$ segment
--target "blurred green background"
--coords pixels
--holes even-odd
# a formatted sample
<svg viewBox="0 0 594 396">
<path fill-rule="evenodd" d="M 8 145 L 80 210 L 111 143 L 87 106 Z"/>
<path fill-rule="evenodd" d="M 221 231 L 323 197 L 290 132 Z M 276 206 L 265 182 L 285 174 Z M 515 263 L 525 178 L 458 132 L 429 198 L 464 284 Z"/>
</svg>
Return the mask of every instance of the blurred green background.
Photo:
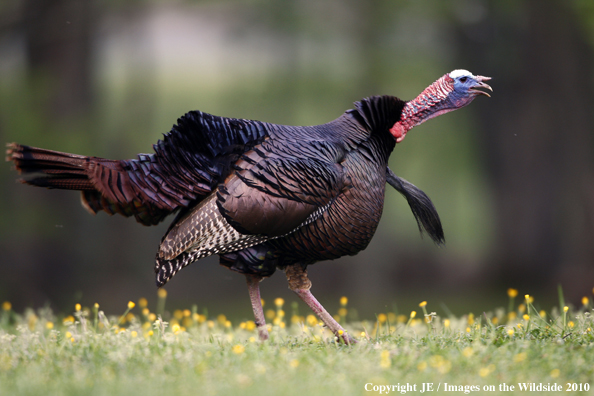
<svg viewBox="0 0 594 396">
<path fill-rule="evenodd" d="M 508 286 L 533 296 L 547 310 L 555 302 L 557 285 L 561 283 L 570 302 L 591 294 L 594 281 L 594 2 L 587 0 L 456 0 L 452 1 L 350 0 L 143 1 L 5 0 L 0 3 L 0 140 L 87 155 L 121 159 L 152 151 L 152 146 L 184 112 L 197 109 L 217 115 L 296 125 L 322 124 L 335 118 L 365 96 L 387 94 L 410 100 L 446 72 L 460 68 L 493 78 L 494 98 L 480 98 L 467 108 L 430 121 L 413 130 L 395 150 L 389 164 L 396 173 L 420 187 L 432 198 L 443 220 L 447 243 L 442 249 L 420 235 L 405 200 L 388 186 L 383 220 L 369 248 L 358 255 L 309 267 L 314 293 L 332 311 L 343 294 L 365 319 L 385 310 L 411 311 L 421 300 L 429 300 L 429 309 L 443 312 L 442 302 L 455 313 L 504 305 Z M 98 301 L 107 311 L 121 310 L 126 301 L 144 297 L 156 301 L 153 259 L 168 222 L 149 228 L 119 216 L 90 215 L 79 205 L 79 193 L 35 188 L 15 183 L 17 176 L 6 162 L 0 169 L 0 301 L 9 300 L 16 309 L 49 304 L 59 311 L 70 311 L 76 301 L 89 306 Z M 250 319 L 251 312 L 244 278 L 219 266 L 215 256 L 191 265 L 167 285 L 169 307 L 199 306 Z M 294 302 L 282 272 L 261 284 L 264 300 L 279 296 Z"/>
</svg>

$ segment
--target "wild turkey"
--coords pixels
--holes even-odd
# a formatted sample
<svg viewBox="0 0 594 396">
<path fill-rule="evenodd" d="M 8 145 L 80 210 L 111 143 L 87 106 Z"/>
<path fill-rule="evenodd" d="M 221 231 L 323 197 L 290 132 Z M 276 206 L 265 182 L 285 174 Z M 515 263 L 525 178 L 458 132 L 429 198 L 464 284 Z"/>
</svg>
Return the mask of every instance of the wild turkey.
<svg viewBox="0 0 594 396">
<path fill-rule="evenodd" d="M 337 119 L 324 125 L 301 127 L 278 125 L 250 120 L 219 117 L 194 110 L 182 116 L 163 140 L 154 145 L 155 154 L 139 154 L 136 160 L 113 160 L 70 154 L 11 143 L 7 147 L 7 160 L 12 161 L 19 172 L 42 174 L 21 182 L 40 187 L 82 190 L 82 205 L 93 214 L 101 211 L 135 217 L 142 225 L 155 225 L 174 212 L 178 213 L 161 242 L 156 258 L 157 285 L 161 287 L 185 266 L 207 256 L 218 254 L 222 265 L 246 275 L 250 297 L 261 340 L 268 338 L 260 297 L 259 282 L 279 268 L 285 271 L 290 288 L 311 307 L 332 332 L 347 342 L 355 342 L 311 294 L 306 268 L 315 262 L 353 255 L 366 248 L 376 229 L 382 213 L 386 181 L 407 199 L 421 231 L 425 230 L 436 243 L 444 243 L 443 230 L 437 213 L 429 198 L 412 184 L 394 175 L 387 166 L 389 155 L 410 129 L 431 118 L 467 105 L 480 95 L 490 95 L 476 88 L 491 89 L 485 82 L 489 77 L 476 76 L 465 70 L 454 70 L 427 87 L 416 99 L 406 102 L 391 96 L 379 96 L 363 99 Z"/>
</svg>

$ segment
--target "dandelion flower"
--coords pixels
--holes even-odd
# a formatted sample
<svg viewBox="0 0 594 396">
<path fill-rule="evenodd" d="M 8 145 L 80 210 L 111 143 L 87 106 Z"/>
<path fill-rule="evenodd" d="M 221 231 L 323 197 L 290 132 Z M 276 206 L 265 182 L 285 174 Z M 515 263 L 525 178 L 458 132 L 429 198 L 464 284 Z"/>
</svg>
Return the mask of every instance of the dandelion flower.
<svg viewBox="0 0 594 396">
<path fill-rule="evenodd" d="M 523 317 L 523 318 L 525 321 L 529 321 L 530 320 L 530 316 L 528 314 L 524 314 Z"/>
<path fill-rule="evenodd" d="M 313 315 L 312 316 L 311 314 L 306 317 L 306 321 L 309 326 L 314 327 L 318 322 L 317 318 Z"/>
<path fill-rule="evenodd" d="M 54 328 L 54 323 L 50 321 L 49 321 L 47 322 L 46 323 L 46 329 L 50 330 Z"/>
<path fill-rule="evenodd" d="M 481 377 L 485 377 L 490 374 L 488 367 L 484 367 L 479 370 L 479 374 Z"/>
<path fill-rule="evenodd" d="M 239 355 L 244 353 L 245 349 L 245 347 L 244 346 L 240 344 L 237 344 L 232 347 L 232 352 Z"/>
<path fill-rule="evenodd" d="M 524 361 L 526 359 L 527 355 L 525 352 L 522 352 L 515 355 L 514 355 L 513 360 L 516 364 L 517 363 Z"/>
<path fill-rule="evenodd" d="M 385 350 L 381 352 L 380 367 L 385 368 L 389 368 L 391 365 L 390 351 Z"/>
</svg>

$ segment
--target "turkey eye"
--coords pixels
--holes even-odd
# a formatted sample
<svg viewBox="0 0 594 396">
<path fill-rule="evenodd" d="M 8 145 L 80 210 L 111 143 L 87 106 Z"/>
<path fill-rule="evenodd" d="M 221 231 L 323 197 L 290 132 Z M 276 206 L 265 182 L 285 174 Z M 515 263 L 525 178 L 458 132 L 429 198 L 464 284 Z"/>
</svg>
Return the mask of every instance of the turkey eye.
<svg viewBox="0 0 594 396">
<path fill-rule="evenodd" d="M 466 77 L 461 77 L 460 80 L 460 82 L 464 83 L 466 82 L 468 78 Z"/>
</svg>

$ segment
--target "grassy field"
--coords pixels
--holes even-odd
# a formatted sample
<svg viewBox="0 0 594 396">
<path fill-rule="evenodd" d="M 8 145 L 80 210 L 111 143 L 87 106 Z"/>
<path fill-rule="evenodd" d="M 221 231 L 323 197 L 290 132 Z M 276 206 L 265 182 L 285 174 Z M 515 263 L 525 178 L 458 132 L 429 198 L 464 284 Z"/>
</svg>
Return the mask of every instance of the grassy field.
<svg viewBox="0 0 594 396">
<path fill-rule="evenodd" d="M 405 316 L 392 313 L 378 313 L 376 321 L 349 322 L 348 300 L 342 297 L 338 318 L 360 342 L 352 346 L 340 344 L 313 316 L 299 316 L 280 299 L 266 304 L 272 339 L 263 343 L 257 340 L 253 322 L 232 323 L 222 315 L 210 318 L 194 309 L 179 310 L 169 313 L 164 310 L 165 292 L 153 313 L 144 300 L 129 302 L 121 316 L 107 317 L 97 305 L 88 308 L 77 305 L 72 316 L 58 318 L 49 309 L 27 310 L 23 313 L 14 313 L 9 302 L 3 303 L 0 312 L 0 395 L 269 395 L 364 395 L 398 393 L 420 394 L 423 389 L 434 394 L 557 394 L 561 392 L 586 395 L 594 394 L 594 324 L 592 316 L 592 299 L 585 297 L 580 307 L 565 307 L 561 297 L 560 307 L 548 312 L 535 310 L 531 296 L 521 297 L 511 288 L 509 306 L 477 315 L 443 318 L 431 313 L 431 304 L 421 302 L 418 311 Z"/>
</svg>

